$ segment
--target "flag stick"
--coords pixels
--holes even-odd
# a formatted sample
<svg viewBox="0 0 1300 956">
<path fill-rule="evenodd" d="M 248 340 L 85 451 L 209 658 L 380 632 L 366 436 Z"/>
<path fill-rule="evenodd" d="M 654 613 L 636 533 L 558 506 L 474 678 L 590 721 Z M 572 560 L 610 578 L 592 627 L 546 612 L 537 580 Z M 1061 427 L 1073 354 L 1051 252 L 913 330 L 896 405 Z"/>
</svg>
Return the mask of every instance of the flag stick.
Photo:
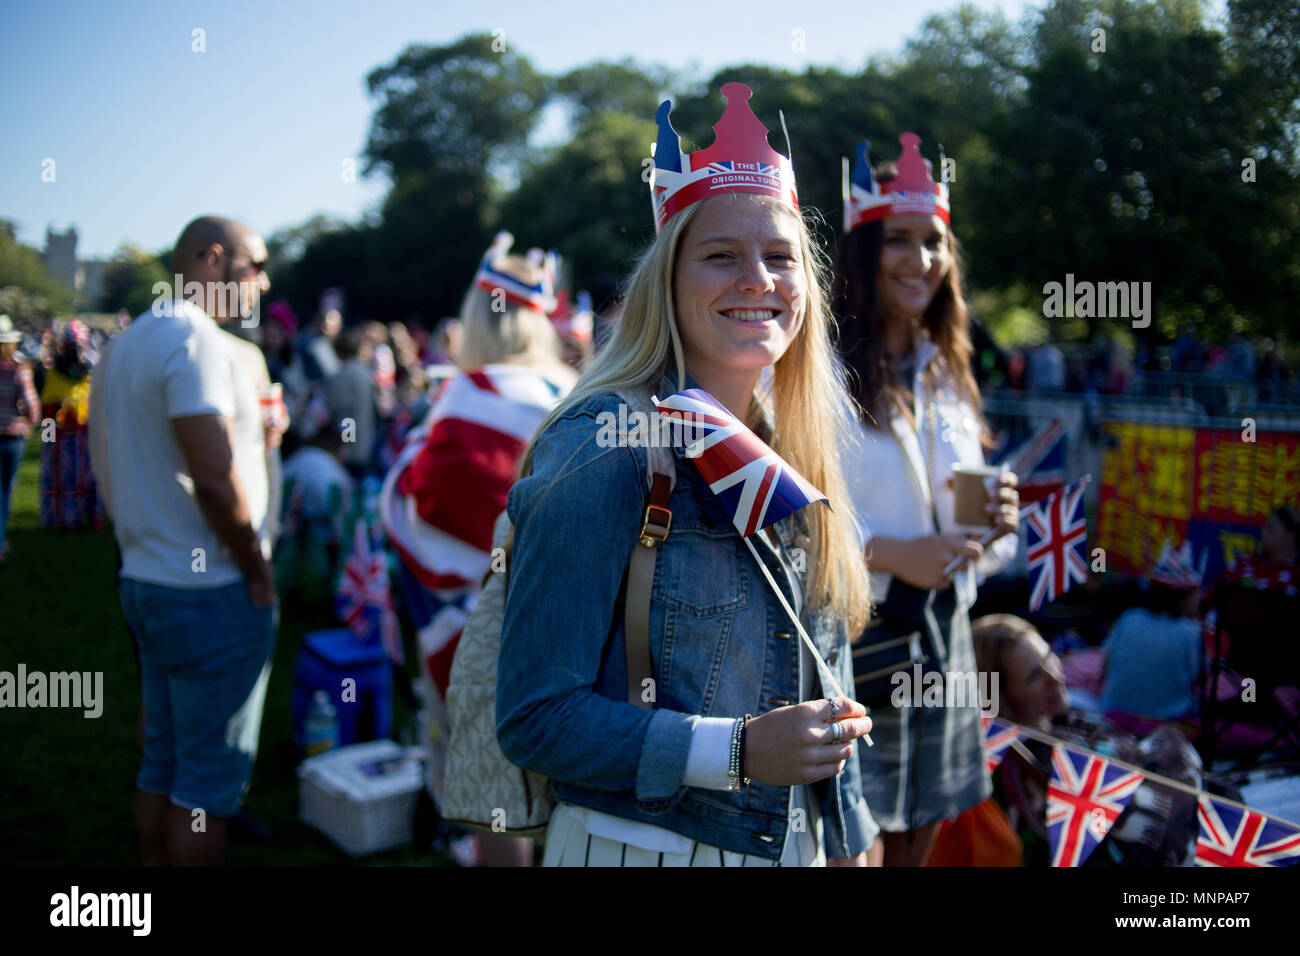
<svg viewBox="0 0 1300 956">
<path fill-rule="evenodd" d="M 945 577 L 951 574 L 959 567 L 969 560 L 966 556 L 959 556 L 951 561 L 944 569 L 943 574 Z M 983 548 L 992 541 L 996 529 L 991 529 L 978 539 L 978 544 Z"/>
<path fill-rule="evenodd" d="M 812 654 L 824 681 L 828 681 L 832 692 L 839 697 L 849 697 L 844 692 L 815 646 L 772 576 L 767 566 L 758 553 L 749 537 L 742 536 L 769 585 L 798 631 L 804 643 Z M 869 734 L 864 734 L 862 739 L 870 746 L 875 746 Z"/>
</svg>

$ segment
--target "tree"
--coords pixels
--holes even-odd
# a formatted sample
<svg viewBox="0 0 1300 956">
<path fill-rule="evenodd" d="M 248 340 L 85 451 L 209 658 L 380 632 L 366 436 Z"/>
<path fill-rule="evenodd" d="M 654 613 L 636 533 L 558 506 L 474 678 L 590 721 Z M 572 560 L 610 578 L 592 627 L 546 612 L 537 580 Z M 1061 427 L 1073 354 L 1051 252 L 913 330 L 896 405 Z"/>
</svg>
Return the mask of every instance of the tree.
<svg viewBox="0 0 1300 956">
<path fill-rule="evenodd" d="M 386 171 L 393 181 L 378 227 L 357 237 L 366 239 L 369 271 L 355 281 L 363 287 L 358 299 L 374 317 L 419 318 L 429 322 L 455 309 L 490 238 L 487 226 L 498 197 L 497 179 L 511 173 L 526 156 L 528 135 L 549 92 L 546 78 L 536 72 L 526 58 L 510 50 L 495 51 L 492 36 L 478 33 L 441 47 L 412 45 L 392 63 L 374 70 L 366 79 L 371 96 L 379 100 L 366 150 L 367 172 Z"/>
<path fill-rule="evenodd" d="M 0 229 L 0 289 L 7 291 L 6 300 L 13 308 L 9 313 L 15 321 L 30 321 L 50 318 L 59 313 L 72 310 L 73 291 L 50 276 L 38 251 L 17 242 L 11 224 L 9 229 Z"/>
<path fill-rule="evenodd" d="M 366 149 L 367 171 L 384 170 L 396 181 L 408 173 L 457 173 L 472 181 L 485 182 L 491 168 L 520 159 L 537 114 L 548 94 L 546 79 L 535 71 L 527 59 L 512 51 L 494 52 L 492 36 L 478 33 L 441 47 L 411 45 L 390 64 L 372 71 L 367 78 L 368 93 L 380 102 L 373 119 Z"/>
<path fill-rule="evenodd" d="M 1223 36 L 1202 26 L 1199 3 L 1180 1 L 1109 0 L 1096 9 L 1077 0 L 1057 0 L 1043 11 L 1033 33 L 1035 55 L 1023 103 L 991 124 L 989 178 L 968 194 L 967 215 L 978 223 L 978 242 L 971 244 L 974 283 L 1004 286 L 1021 279 L 1033 289 L 1071 274 L 1089 281 L 1151 281 L 1163 330 L 1154 325 L 1143 334 L 1166 333 L 1183 321 L 1196 320 L 1210 338 L 1261 320 L 1279 300 L 1276 264 L 1259 258 L 1259 225 L 1265 209 L 1241 180 L 1237 159 L 1250 148 L 1243 98 L 1232 90 Z M 1106 29 L 1105 51 L 1094 50 L 1091 30 Z M 1106 319 L 1089 322 L 1086 335 L 1098 329 Z"/>
<path fill-rule="evenodd" d="M 626 274 L 653 234 L 649 186 L 642 176 L 657 129 L 652 121 L 609 111 L 590 116 L 573 139 L 527 170 L 519 187 L 503 206 L 501 223 L 516 235 L 517 245 L 558 249 L 563 255 L 576 289 L 609 283 Z"/>
<path fill-rule="evenodd" d="M 149 307 L 156 296 L 153 290 L 155 284 L 160 282 L 173 283 L 174 279 L 166 261 L 162 256 L 150 254 L 125 244 L 119 248 L 105 268 L 102 280 L 102 289 L 97 308 L 99 312 L 116 312 L 120 309 L 125 309 L 132 315 L 139 315 Z"/>
<path fill-rule="evenodd" d="M 634 118 L 652 119 L 665 91 L 671 89 L 677 78 L 673 71 L 657 66 L 641 66 L 629 58 L 616 63 L 600 61 L 572 70 L 558 79 L 555 85 L 556 96 L 568 105 L 575 127 L 579 128 L 590 120 L 611 112 L 618 112 Z"/>
</svg>

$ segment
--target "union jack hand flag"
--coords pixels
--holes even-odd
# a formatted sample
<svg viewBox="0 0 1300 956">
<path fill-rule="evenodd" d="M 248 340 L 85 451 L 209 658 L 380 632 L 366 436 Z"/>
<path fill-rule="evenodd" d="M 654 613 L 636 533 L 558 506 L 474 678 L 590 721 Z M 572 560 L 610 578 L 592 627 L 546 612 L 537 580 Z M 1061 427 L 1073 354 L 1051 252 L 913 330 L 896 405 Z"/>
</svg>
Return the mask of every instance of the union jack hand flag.
<svg viewBox="0 0 1300 956">
<path fill-rule="evenodd" d="M 981 723 L 985 733 L 984 748 L 988 770 L 991 774 L 1000 764 L 1007 750 L 1020 735 L 1019 727 L 1004 721 L 988 717 L 982 716 Z"/>
<path fill-rule="evenodd" d="M 1052 775 L 1048 790 L 1047 820 L 1053 867 L 1076 867 L 1082 865 L 1105 837 L 1144 779 L 1144 774 L 1113 766 L 1105 759 L 1093 753 L 1079 753 L 1059 745 L 1053 748 Z"/>
<path fill-rule="evenodd" d="M 1198 799 L 1198 815 L 1200 826 L 1195 859 L 1195 866 L 1228 867 L 1292 866 L 1300 862 L 1300 829 L 1279 822 L 1253 811 L 1217 801 L 1203 793 Z"/>
<path fill-rule="evenodd" d="M 388 562 L 382 546 L 374 546 L 365 516 L 359 515 L 355 524 L 353 547 L 342 569 L 335 599 L 335 608 L 341 620 L 359 639 L 368 640 L 377 632 L 389 657 L 400 665 L 404 660 L 398 621 L 391 602 Z"/>
<path fill-rule="evenodd" d="M 680 424 L 680 432 L 686 444 L 685 452 L 726 508 L 740 534 L 747 537 L 814 502 L 829 500 L 709 394 L 701 389 L 688 389 L 661 400 L 653 400 L 661 415 Z"/>
<path fill-rule="evenodd" d="M 1031 612 L 1037 611 L 1045 601 L 1055 600 L 1074 583 L 1086 581 L 1088 572 L 1084 556 L 1085 550 L 1086 524 L 1083 511 L 1083 493 L 1091 477 L 1085 476 L 1078 481 L 1051 495 L 1025 512 L 1024 531 L 1026 538 L 1028 567 L 1032 585 L 1029 607 Z"/>
</svg>

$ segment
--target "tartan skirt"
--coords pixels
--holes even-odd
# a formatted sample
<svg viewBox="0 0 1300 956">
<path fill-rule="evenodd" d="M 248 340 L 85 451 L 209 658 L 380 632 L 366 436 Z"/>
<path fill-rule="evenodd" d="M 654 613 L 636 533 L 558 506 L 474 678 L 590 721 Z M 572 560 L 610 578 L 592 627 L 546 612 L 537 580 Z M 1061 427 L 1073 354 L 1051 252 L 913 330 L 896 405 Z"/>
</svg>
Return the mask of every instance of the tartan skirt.
<svg viewBox="0 0 1300 956">
<path fill-rule="evenodd" d="M 978 694 L 972 703 L 964 694 L 955 700 L 963 706 L 953 706 L 954 695 L 945 695 L 939 706 L 924 706 L 921 690 L 935 679 L 926 676 L 935 672 L 942 683 L 945 675 L 977 675 L 968 611 L 957 604 L 952 587 L 935 594 L 933 619 L 941 633 L 930 637 L 939 660 L 929 660 L 920 671 L 922 687 L 914 689 L 916 669 L 907 668 L 908 681 L 896 687 L 892 696 L 864 702 L 872 721 L 873 747 L 858 746 L 864 797 L 883 832 L 902 832 L 954 817 L 988 798 L 993 793 L 984 755 Z M 924 620 L 917 620 L 917 629 L 930 627 Z"/>
</svg>

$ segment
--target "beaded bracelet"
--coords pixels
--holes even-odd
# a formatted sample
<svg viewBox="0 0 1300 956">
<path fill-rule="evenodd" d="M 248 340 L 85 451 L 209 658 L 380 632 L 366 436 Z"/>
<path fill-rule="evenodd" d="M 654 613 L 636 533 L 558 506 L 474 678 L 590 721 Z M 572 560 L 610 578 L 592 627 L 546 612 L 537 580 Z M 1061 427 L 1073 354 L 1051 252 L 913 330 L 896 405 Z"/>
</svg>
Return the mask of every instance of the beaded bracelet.
<svg viewBox="0 0 1300 956">
<path fill-rule="evenodd" d="M 748 713 L 744 718 L 735 721 L 731 743 L 730 760 L 728 772 L 729 790 L 738 791 L 741 787 L 750 783 L 749 778 L 745 777 L 743 772 L 744 746 L 744 737 L 746 726 L 751 717 Z"/>
</svg>

